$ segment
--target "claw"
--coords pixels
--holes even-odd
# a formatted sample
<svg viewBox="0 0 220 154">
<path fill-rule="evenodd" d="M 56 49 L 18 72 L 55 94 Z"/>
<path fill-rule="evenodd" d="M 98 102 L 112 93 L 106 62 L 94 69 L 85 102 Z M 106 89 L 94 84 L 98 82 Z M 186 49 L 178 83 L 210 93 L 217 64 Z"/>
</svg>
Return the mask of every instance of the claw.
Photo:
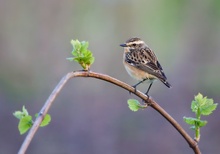
<svg viewBox="0 0 220 154">
<path fill-rule="evenodd" d="M 135 88 L 134 89 L 134 93 L 136 93 L 136 86 L 135 85 L 131 87 Z M 130 96 L 132 92 L 130 90 L 129 92 Z"/>
<path fill-rule="evenodd" d="M 135 94 L 136 92 L 136 86 L 135 85 L 131 87 L 135 88 L 134 89 Z"/>
</svg>

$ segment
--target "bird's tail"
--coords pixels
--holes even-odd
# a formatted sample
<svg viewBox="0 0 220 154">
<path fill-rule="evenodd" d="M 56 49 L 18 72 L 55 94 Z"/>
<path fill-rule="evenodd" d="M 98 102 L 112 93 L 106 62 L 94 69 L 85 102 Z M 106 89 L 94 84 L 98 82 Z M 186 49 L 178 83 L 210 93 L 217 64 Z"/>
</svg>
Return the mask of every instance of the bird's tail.
<svg viewBox="0 0 220 154">
<path fill-rule="evenodd" d="M 161 82 L 163 82 L 168 88 L 172 88 L 171 84 L 166 80 L 161 80 Z"/>
<path fill-rule="evenodd" d="M 155 73 L 154 75 L 163 83 L 169 88 L 171 88 L 172 87 L 170 83 L 168 82 L 166 77 L 163 71 L 161 70 L 160 74 L 156 73 L 158 74 Z"/>
</svg>

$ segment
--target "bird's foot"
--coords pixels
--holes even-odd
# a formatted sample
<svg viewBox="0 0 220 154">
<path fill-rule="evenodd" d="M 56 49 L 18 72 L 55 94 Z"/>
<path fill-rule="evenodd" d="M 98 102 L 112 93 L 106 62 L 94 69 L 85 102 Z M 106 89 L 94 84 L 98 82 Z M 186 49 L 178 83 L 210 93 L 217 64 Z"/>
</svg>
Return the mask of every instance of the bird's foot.
<svg viewBox="0 0 220 154">
<path fill-rule="evenodd" d="M 136 85 L 132 86 L 134 88 L 134 92 L 135 94 L 137 90 L 136 89 Z M 129 92 L 130 96 L 132 92 L 130 90 Z"/>
<path fill-rule="evenodd" d="M 145 94 L 147 97 L 148 98 L 144 101 L 147 102 L 148 102 L 150 95 L 149 97 L 148 92 L 145 93 Z"/>
</svg>

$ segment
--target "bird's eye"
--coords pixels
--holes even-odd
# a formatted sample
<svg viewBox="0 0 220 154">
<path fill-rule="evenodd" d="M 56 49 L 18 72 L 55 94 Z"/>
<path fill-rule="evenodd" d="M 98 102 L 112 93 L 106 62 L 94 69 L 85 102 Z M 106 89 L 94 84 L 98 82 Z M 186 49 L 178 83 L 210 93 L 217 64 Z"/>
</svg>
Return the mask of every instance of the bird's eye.
<svg viewBox="0 0 220 154">
<path fill-rule="evenodd" d="M 134 43 L 133 46 L 136 46 L 136 43 Z"/>
</svg>

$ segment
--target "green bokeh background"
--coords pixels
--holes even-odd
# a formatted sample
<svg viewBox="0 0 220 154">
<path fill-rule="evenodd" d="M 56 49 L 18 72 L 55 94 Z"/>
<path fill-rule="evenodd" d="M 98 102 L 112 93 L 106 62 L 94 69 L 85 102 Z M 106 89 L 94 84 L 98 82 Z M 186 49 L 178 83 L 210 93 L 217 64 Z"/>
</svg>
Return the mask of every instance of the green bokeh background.
<svg viewBox="0 0 220 154">
<path fill-rule="evenodd" d="M 38 112 L 60 79 L 68 72 L 81 69 L 78 64 L 67 61 L 65 57 L 70 57 L 71 48 L 70 39 L 76 39 L 89 41 L 89 48 L 93 53 L 96 59 L 91 69 L 95 71 L 110 75 L 132 85 L 136 83 L 126 72 L 122 64 L 122 58 L 123 50 L 119 45 L 131 37 L 136 36 L 141 37 L 156 53 L 173 88 L 169 89 L 160 82 L 154 84 L 149 94 L 182 125 L 193 138 L 193 133 L 183 121 L 182 116 L 194 116 L 190 109 L 190 104 L 195 95 L 199 92 L 214 99 L 217 104 L 220 99 L 219 93 L 220 89 L 220 0 L 214 0 L 146 0 L 138 0 L 134 1 L 128 0 L 99 0 L 93 1 L 81 0 L 26 1 L 0 0 L 0 140 L 0 153 L 4 154 L 17 152 L 25 137 L 20 135 L 17 129 L 18 121 L 11 114 L 16 110 L 20 110 L 24 104 L 32 115 Z M 27 153 L 36 154 L 41 153 L 54 154 L 81 153 L 108 154 L 161 153 L 185 153 L 193 153 L 185 141 L 170 124 L 151 108 L 134 113 L 128 109 L 126 101 L 131 98 L 137 98 L 126 91 L 108 83 L 94 79 L 77 78 L 70 81 L 59 95 L 49 112 L 52 116 L 52 120 L 49 126 L 39 129 L 29 147 Z M 208 121 L 208 125 L 201 129 L 201 140 L 199 144 L 202 153 L 218 154 L 220 150 L 220 137 L 219 108 L 209 117 L 203 117 Z M 143 83 L 138 89 L 146 91 L 148 85 Z"/>
</svg>

